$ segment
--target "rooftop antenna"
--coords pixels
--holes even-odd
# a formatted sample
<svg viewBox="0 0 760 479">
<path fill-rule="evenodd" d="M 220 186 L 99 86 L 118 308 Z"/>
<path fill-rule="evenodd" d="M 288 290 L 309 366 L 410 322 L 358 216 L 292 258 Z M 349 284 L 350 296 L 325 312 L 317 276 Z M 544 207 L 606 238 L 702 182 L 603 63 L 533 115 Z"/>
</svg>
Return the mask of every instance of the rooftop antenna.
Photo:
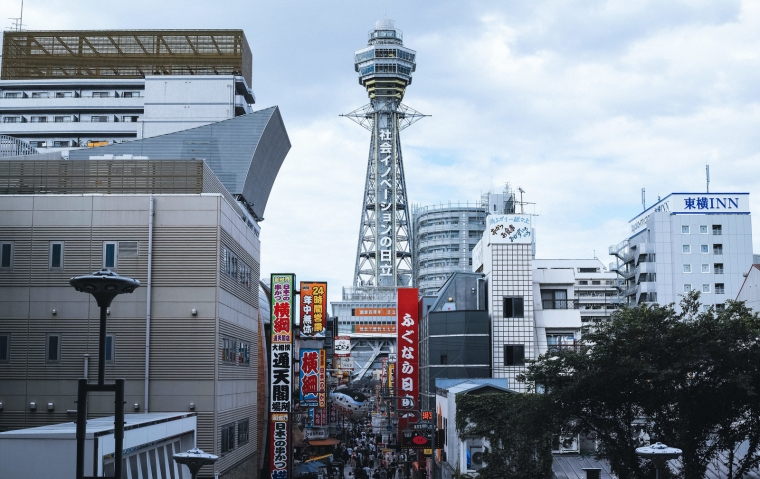
<svg viewBox="0 0 760 479">
<path fill-rule="evenodd" d="M 23 23 L 23 0 L 21 2 L 21 6 L 20 17 L 9 17 L 9 19 L 13 20 L 13 23 L 12 30 L 19 31 L 23 30 L 22 29 Z"/>
<path fill-rule="evenodd" d="M 520 192 L 521 197 L 520 202 L 521 210 L 521 214 L 524 214 L 524 209 L 523 194 L 525 191 L 520 187 L 518 187 L 518 191 Z"/>
<path fill-rule="evenodd" d="M 646 205 L 645 192 L 645 188 L 642 188 L 641 192 L 642 196 L 642 205 L 644 210 L 646 210 Z"/>
<path fill-rule="evenodd" d="M 706 184 L 707 188 L 706 192 L 709 193 L 710 176 L 709 165 L 708 163 L 706 166 Z"/>
</svg>

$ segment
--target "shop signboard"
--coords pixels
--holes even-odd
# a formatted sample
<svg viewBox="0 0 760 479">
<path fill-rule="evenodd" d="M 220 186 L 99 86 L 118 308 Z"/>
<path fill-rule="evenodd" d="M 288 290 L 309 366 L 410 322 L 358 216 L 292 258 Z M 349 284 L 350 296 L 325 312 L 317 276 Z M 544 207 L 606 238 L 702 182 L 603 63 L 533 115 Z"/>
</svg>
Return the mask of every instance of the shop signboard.
<svg viewBox="0 0 760 479">
<path fill-rule="evenodd" d="M 300 282 L 300 336 L 305 339 L 320 338 L 324 338 L 324 326 L 326 318 L 326 304 L 327 283 L 323 282 Z"/>
<path fill-rule="evenodd" d="M 346 356 L 350 355 L 351 349 L 351 340 L 349 336 L 335 336 L 333 344 L 334 352 L 335 356 Z"/>
<path fill-rule="evenodd" d="M 419 373 L 418 369 L 419 357 L 418 300 L 418 288 L 399 288 L 397 294 L 398 325 L 397 344 L 398 361 L 394 372 L 397 383 L 396 389 L 397 395 L 402 397 L 398 402 L 397 408 L 400 412 L 399 431 L 403 431 L 407 426 L 407 419 L 401 410 L 411 410 L 416 404 L 419 392 Z"/>
<path fill-rule="evenodd" d="M 300 403 L 302 406 L 319 407 L 319 393 L 321 389 L 319 370 L 320 370 L 320 350 L 313 349 L 301 349 L 300 354 L 299 380 L 300 382 Z"/>
<path fill-rule="evenodd" d="M 290 441 L 288 423 L 288 413 L 272 413 L 270 420 L 270 438 L 271 444 L 270 451 L 270 479 L 287 479 L 289 476 L 289 459 Z"/>
<path fill-rule="evenodd" d="M 505 215 L 488 215 L 486 219 L 486 229 L 484 236 L 487 240 L 487 244 L 530 244 L 533 242 L 531 222 L 531 216 L 520 214 L 509 214 Z"/>
</svg>

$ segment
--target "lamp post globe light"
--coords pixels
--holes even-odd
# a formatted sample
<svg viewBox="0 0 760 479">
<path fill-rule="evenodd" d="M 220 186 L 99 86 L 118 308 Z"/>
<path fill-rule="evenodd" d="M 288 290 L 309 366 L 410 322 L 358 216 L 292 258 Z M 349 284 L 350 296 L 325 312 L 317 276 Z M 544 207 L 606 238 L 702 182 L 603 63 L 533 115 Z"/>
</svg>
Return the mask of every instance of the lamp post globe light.
<svg viewBox="0 0 760 479">
<path fill-rule="evenodd" d="M 121 477 L 124 433 L 124 413 L 125 379 L 115 379 L 114 384 L 105 384 L 106 322 L 108 308 L 115 297 L 124 293 L 131 293 L 141 284 L 137 280 L 119 275 L 105 268 L 92 274 L 71 278 L 69 282 L 77 291 L 91 294 L 95 299 L 100 309 L 99 352 L 98 363 L 98 377 L 97 384 L 88 384 L 87 379 L 79 379 L 78 384 L 76 438 L 77 447 L 76 452 L 76 479 L 84 479 L 86 423 L 86 412 L 87 396 L 90 391 L 115 392 L 114 433 L 114 477 Z"/>
<path fill-rule="evenodd" d="M 656 477 L 659 479 L 659 474 L 661 469 L 665 468 L 666 461 L 677 458 L 682 455 L 682 450 L 667 446 L 659 442 L 655 443 L 655 444 L 648 446 L 636 448 L 636 454 L 646 459 L 650 459 L 654 463 L 656 471 Z"/>
<path fill-rule="evenodd" d="M 194 448 L 186 452 L 173 454 L 173 460 L 179 464 L 184 464 L 189 468 L 192 478 L 195 479 L 200 469 L 205 465 L 214 464 L 220 457 L 203 451 L 197 448 Z"/>
</svg>

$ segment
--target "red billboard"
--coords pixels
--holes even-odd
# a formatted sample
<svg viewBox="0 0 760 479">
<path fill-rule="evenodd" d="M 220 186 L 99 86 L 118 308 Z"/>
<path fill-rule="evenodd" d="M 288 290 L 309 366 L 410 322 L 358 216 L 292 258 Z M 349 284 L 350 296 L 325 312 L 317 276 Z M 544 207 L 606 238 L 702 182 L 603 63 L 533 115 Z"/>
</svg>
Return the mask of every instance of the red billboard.
<svg viewBox="0 0 760 479">
<path fill-rule="evenodd" d="M 419 392 L 419 340 L 418 317 L 418 288 L 399 288 L 397 295 L 398 327 L 397 338 L 397 367 L 395 368 L 397 395 L 410 398 L 414 400 L 400 399 L 398 405 L 400 416 L 399 431 L 403 431 L 407 426 L 407 420 L 402 410 L 418 409 L 417 404 Z"/>
<path fill-rule="evenodd" d="M 326 301 L 327 283 L 323 282 L 300 282 L 300 295 L 301 299 L 300 314 L 301 338 L 307 338 L 324 337 L 324 328 L 327 317 L 326 308 L 327 304 Z"/>
</svg>

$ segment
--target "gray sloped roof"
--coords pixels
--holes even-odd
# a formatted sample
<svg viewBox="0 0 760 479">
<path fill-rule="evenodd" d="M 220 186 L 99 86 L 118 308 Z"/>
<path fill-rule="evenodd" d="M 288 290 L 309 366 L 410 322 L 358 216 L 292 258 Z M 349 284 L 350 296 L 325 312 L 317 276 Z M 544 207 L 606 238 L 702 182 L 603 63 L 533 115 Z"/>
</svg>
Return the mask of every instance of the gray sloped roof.
<svg viewBox="0 0 760 479">
<path fill-rule="evenodd" d="M 609 464 L 605 461 L 598 461 L 592 457 L 575 454 L 567 455 L 554 455 L 552 465 L 553 479 L 586 479 L 586 472 L 582 469 L 587 468 L 597 468 L 601 469 L 601 479 L 616 479 L 617 476 L 613 475 L 610 471 Z"/>
<path fill-rule="evenodd" d="M 278 107 L 275 106 L 245 115 L 199 127 L 158 136 L 95 148 L 71 150 L 68 157 L 72 160 L 86 160 L 93 156 L 110 155 L 125 155 L 144 156 L 151 160 L 172 159 L 204 159 L 214 173 L 230 193 L 242 196 L 256 217 L 263 218 L 265 207 L 275 179 L 291 145 Z"/>
</svg>

